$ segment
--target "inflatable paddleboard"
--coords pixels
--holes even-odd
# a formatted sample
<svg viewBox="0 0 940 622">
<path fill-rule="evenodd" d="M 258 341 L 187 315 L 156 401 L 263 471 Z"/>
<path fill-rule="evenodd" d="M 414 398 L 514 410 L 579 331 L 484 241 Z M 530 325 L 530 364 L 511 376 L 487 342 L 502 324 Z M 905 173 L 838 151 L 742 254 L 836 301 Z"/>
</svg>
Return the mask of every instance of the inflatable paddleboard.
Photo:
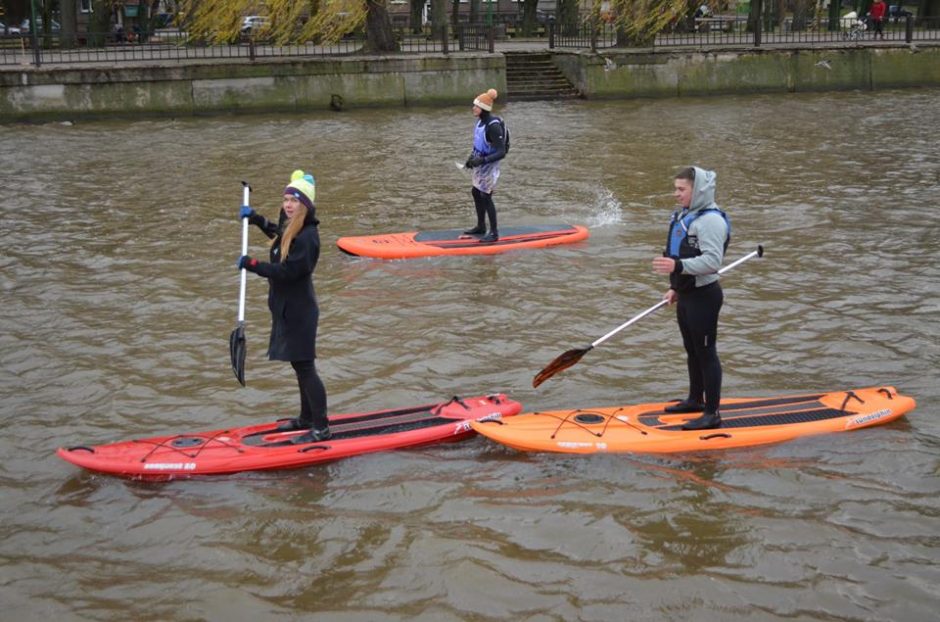
<svg viewBox="0 0 940 622">
<path fill-rule="evenodd" d="M 385 259 L 405 259 L 445 255 L 462 255 L 495 254 L 517 249 L 538 248 L 581 241 L 589 237 L 588 228 L 579 225 L 550 224 L 534 226 L 520 226 L 501 229 L 499 240 L 492 242 L 481 242 L 482 234 L 466 234 L 459 230 L 444 230 L 345 237 L 337 239 L 337 246 L 349 255 Z"/>
<path fill-rule="evenodd" d="M 331 440 L 295 445 L 291 440 L 307 431 L 276 432 L 277 422 L 203 432 L 138 439 L 104 445 L 61 448 L 56 453 L 66 461 L 92 471 L 136 479 L 164 480 L 183 477 L 226 474 L 244 471 L 295 468 L 365 453 L 461 439 L 473 434 L 469 424 L 473 420 L 499 419 L 517 414 L 522 405 L 501 394 L 467 398 L 454 398 L 446 402 L 393 410 L 330 416 Z"/>
<path fill-rule="evenodd" d="M 472 422 L 471 427 L 490 439 L 519 450 L 586 454 L 605 452 L 668 453 L 744 447 L 781 442 L 804 436 L 855 430 L 889 422 L 900 417 L 915 407 L 915 401 L 898 393 L 894 387 L 880 387 L 816 394 L 721 400 L 720 408 L 722 424 L 717 430 L 684 431 L 680 428 L 685 421 L 698 417 L 700 413 L 684 414 L 666 414 L 663 409 L 673 402 L 613 407 L 567 410 L 523 414 L 506 421 Z"/>
</svg>

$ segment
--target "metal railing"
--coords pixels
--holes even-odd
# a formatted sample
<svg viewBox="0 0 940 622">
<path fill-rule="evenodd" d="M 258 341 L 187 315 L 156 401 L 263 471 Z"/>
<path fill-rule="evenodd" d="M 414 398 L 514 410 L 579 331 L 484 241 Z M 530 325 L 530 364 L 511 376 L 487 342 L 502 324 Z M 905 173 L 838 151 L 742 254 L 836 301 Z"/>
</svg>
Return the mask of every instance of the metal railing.
<svg viewBox="0 0 940 622">
<path fill-rule="evenodd" d="M 153 61 L 174 61 L 284 58 L 297 57 L 340 56 L 367 52 L 365 35 L 353 35 L 332 43 L 310 42 L 300 44 L 282 45 L 248 36 L 228 44 L 211 44 L 190 40 L 185 33 L 173 28 L 139 36 L 130 41 L 113 33 L 83 33 L 71 47 L 63 47 L 57 36 L 37 37 L 35 41 L 28 35 L 0 35 L 0 65 L 25 65 L 103 63 L 120 64 Z M 450 36 L 446 29 L 436 36 L 423 32 L 415 34 L 410 28 L 395 29 L 395 34 L 401 53 L 449 52 Z"/>
<path fill-rule="evenodd" d="M 458 48 L 461 51 L 484 51 L 492 53 L 495 51 L 495 39 L 496 27 L 483 24 L 458 24 L 457 30 Z"/>
<path fill-rule="evenodd" d="M 659 48 L 691 47 L 702 49 L 735 46 L 796 46 L 893 42 L 912 44 L 916 42 L 940 41 L 940 18 L 914 18 L 909 16 L 900 20 L 885 20 L 880 37 L 871 25 L 861 20 L 840 19 L 831 30 L 827 20 L 760 20 L 760 28 L 754 28 L 746 17 L 716 17 L 681 23 L 647 43 L 632 43 L 608 24 L 580 23 L 573 27 L 564 27 L 552 21 L 548 22 L 548 37 L 528 44 L 559 48 L 599 49 L 637 46 Z M 197 60 L 249 60 L 300 57 L 322 57 L 358 54 L 368 51 L 364 35 L 353 35 L 332 43 L 310 42 L 301 44 L 281 45 L 247 36 L 229 44 L 207 44 L 192 40 L 175 28 L 136 36 L 132 42 L 117 34 L 84 33 L 69 47 L 62 47 L 59 36 L 0 35 L 0 66 L 91 63 L 128 64 L 152 62 L 180 62 Z M 401 54 L 448 53 L 452 50 L 494 52 L 506 33 L 499 24 L 487 25 L 461 23 L 453 33 L 448 26 L 435 33 L 426 30 L 416 33 L 408 27 L 394 30 Z"/>
<path fill-rule="evenodd" d="M 940 41 L 940 18 L 914 18 L 910 16 L 897 20 L 885 20 L 879 34 L 871 22 L 865 19 L 840 19 L 831 30 L 827 19 L 795 20 L 789 17 L 780 21 L 760 20 L 760 28 L 754 28 L 746 16 L 697 19 L 690 25 L 683 23 L 659 34 L 646 47 L 662 48 L 677 47 L 695 47 L 700 48 L 738 46 L 804 46 L 816 44 L 823 45 L 838 43 L 894 42 L 910 44 L 919 41 Z M 565 29 L 554 23 L 549 25 L 549 48 L 587 48 L 592 49 L 617 47 L 617 32 L 611 25 L 604 23 L 593 27 L 590 23 L 580 25 L 574 29 Z M 628 42 L 622 47 L 630 47 Z"/>
<path fill-rule="evenodd" d="M 615 28 L 609 24 L 605 23 L 597 25 L 582 22 L 573 27 L 565 27 L 550 21 L 548 26 L 549 32 L 549 48 L 588 48 L 592 50 L 603 48 L 615 47 L 617 34 Z"/>
</svg>

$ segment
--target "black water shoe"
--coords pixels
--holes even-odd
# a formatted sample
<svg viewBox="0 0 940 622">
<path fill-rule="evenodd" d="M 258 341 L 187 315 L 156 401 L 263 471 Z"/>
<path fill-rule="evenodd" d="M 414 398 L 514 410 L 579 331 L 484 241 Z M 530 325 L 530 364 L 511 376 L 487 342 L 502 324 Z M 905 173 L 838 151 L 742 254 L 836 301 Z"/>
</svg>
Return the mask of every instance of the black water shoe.
<svg viewBox="0 0 940 622">
<path fill-rule="evenodd" d="M 324 428 L 322 429 L 312 429 L 308 432 L 302 435 L 290 439 L 293 444 L 301 444 L 319 442 L 328 440 L 333 436 L 329 428 Z"/>
<path fill-rule="evenodd" d="M 279 421 L 276 431 L 281 432 L 295 431 L 299 430 L 310 429 L 313 425 L 310 423 L 301 421 L 298 417 Z"/>
<path fill-rule="evenodd" d="M 721 425 L 721 420 L 720 413 L 716 411 L 703 413 L 700 417 L 689 421 L 682 425 L 682 430 L 705 430 L 719 428 Z"/>
<path fill-rule="evenodd" d="M 471 229 L 466 230 L 462 233 L 469 235 L 473 235 L 482 234 L 486 233 L 486 229 L 484 225 L 479 225 Z"/>
<path fill-rule="evenodd" d="M 480 237 L 480 242 L 494 242 L 498 241 L 499 237 L 498 231 L 492 229 L 491 231 L 481 238 Z"/>
<path fill-rule="evenodd" d="M 664 412 L 669 413 L 687 413 L 700 412 L 704 411 L 705 406 L 703 403 L 689 400 L 683 400 L 664 408 Z"/>
</svg>

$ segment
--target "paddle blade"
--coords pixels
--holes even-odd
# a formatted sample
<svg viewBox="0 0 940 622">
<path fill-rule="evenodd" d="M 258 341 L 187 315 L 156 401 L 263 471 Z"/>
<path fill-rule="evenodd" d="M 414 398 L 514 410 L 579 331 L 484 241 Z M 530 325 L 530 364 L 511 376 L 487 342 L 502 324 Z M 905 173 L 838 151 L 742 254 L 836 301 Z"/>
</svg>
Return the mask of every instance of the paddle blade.
<svg viewBox="0 0 940 622">
<path fill-rule="evenodd" d="M 536 375 L 533 380 L 533 388 L 537 387 L 546 380 L 558 373 L 575 365 L 589 351 L 594 347 L 590 346 L 589 348 L 568 350 L 556 358 Z"/>
<path fill-rule="evenodd" d="M 245 386 L 245 374 L 246 342 L 244 324 L 240 322 L 235 330 L 233 330 L 230 336 L 230 351 L 232 368 L 236 378 L 242 386 Z"/>
</svg>

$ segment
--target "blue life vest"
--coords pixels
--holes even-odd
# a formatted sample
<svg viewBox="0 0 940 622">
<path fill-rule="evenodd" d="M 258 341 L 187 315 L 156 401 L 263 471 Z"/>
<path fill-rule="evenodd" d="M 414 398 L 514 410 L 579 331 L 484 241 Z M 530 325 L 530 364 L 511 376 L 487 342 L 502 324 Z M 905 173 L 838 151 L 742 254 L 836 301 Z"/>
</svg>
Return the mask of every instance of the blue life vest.
<svg viewBox="0 0 940 622">
<path fill-rule="evenodd" d="M 489 126 L 495 123 L 499 124 L 503 130 L 505 150 L 508 152 L 508 132 L 503 122 L 499 117 L 491 116 L 489 120 L 484 124 L 478 122 L 474 128 L 474 134 L 473 149 L 475 153 L 481 156 L 488 156 L 496 151 L 486 138 L 486 131 Z"/>
<path fill-rule="evenodd" d="M 694 221 L 704 214 L 712 212 L 718 213 L 725 221 L 728 229 L 723 250 L 727 250 L 731 234 L 731 225 L 726 213 L 719 209 L 705 209 L 690 213 L 683 210 L 674 212 L 671 218 L 666 251 L 666 256 L 677 258 L 687 258 L 701 255 L 701 251 L 688 243 L 688 231 Z"/>
<path fill-rule="evenodd" d="M 694 221 L 703 215 L 711 212 L 718 213 L 724 219 L 727 226 L 727 231 L 723 247 L 724 252 L 728 247 L 731 235 L 731 224 L 727 215 L 721 209 L 704 209 L 689 213 L 685 209 L 674 211 L 671 219 L 667 241 L 665 256 L 680 259 L 695 257 L 702 254 L 701 250 L 689 242 L 688 231 Z M 687 291 L 695 287 L 695 275 L 690 275 L 671 273 L 670 280 L 672 288 L 677 291 Z"/>
</svg>

